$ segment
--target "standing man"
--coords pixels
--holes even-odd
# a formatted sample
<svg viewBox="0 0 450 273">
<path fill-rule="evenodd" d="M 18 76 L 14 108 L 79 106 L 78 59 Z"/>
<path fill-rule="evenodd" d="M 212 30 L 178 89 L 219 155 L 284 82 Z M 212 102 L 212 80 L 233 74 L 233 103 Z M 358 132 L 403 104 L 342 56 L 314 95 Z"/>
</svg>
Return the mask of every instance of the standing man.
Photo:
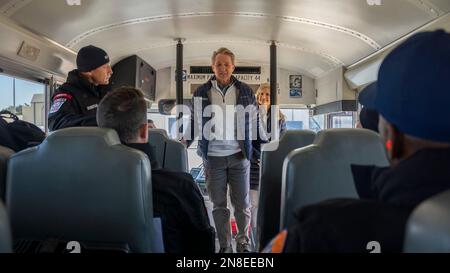
<svg viewBox="0 0 450 273">
<path fill-rule="evenodd" d="M 77 57 L 77 69 L 70 72 L 66 82 L 54 94 L 51 101 L 51 107 L 49 112 L 48 121 L 50 131 L 53 131 L 69 127 L 86 126 L 97 126 L 96 117 L 97 108 L 100 101 L 106 93 L 104 86 L 108 85 L 110 77 L 113 73 L 110 64 L 110 60 L 108 54 L 102 49 L 90 45 L 79 50 Z"/>
<path fill-rule="evenodd" d="M 215 75 L 205 84 L 199 87 L 194 94 L 191 113 L 191 119 L 189 129 L 190 135 L 186 144 L 190 145 L 199 131 L 200 135 L 198 150 L 198 154 L 202 157 L 205 169 L 207 191 L 214 206 L 213 215 L 220 244 L 220 253 L 229 253 L 233 252 L 231 244 L 230 211 L 227 206 L 227 192 L 229 184 L 231 198 L 238 230 L 236 252 L 249 252 L 249 243 L 248 230 L 250 221 L 249 184 L 250 161 L 252 153 L 252 126 L 256 126 L 257 116 L 257 111 L 255 95 L 249 86 L 239 81 L 232 75 L 235 69 L 235 56 L 229 49 L 221 48 L 212 55 L 212 69 Z M 242 116 L 242 110 L 234 110 L 238 105 L 241 109 L 246 108 L 246 113 Z"/>
</svg>

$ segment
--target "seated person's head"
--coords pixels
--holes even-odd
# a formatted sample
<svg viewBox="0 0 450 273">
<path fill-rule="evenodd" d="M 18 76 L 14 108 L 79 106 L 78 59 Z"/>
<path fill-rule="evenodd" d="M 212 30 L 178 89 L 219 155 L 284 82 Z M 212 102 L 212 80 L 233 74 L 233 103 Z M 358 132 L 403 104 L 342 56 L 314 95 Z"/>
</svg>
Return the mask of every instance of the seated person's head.
<svg viewBox="0 0 450 273">
<path fill-rule="evenodd" d="M 359 122 L 361 126 L 361 128 L 368 129 L 378 133 L 378 129 L 379 115 L 377 111 L 376 110 L 370 109 L 367 107 L 363 107 L 360 112 L 359 117 Z M 376 82 L 371 84 L 362 90 L 359 96 L 359 101 L 364 100 L 366 95 L 369 94 L 373 93 L 375 91 L 371 91 L 371 89 L 376 88 Z"/>
<path fill-rule="evenodd" d="M 379 115 L 377 111 L 364 107 L 361 111 L 359 116 L 359 120 L 361 124 L 361 127 L 365 129 L 371 130 L 378 133 L 378 129 Z"/>
<path fill-rule="evenodd" d="M 123 143 L 148 143 L 148 137 L 147 106 L 143 93 L 139 90 L 131 87 L 123 87 L 107 94 L 100 103 L 97 112 L 97 120 L 99 127 L 115 129 Z"/>
<path fill-rule="evenodd" d="M 155 125 L 153 120 L 152 119 L 148 119 L 149 129 L 157 129 L 156 125 Z"/>
<path fill-rule="evenodd" d="M 389 54 L 381 65 L 376 86 L 361 102 L 365 107 L 378 111 L 380 115 L 379 130 L 392 164 L 396 164 L 424 148 L 450 148 L 450 49 L 450 34 L 440 30 L 440 31 L 420 33 L 412 37 Z"/>
</svg>

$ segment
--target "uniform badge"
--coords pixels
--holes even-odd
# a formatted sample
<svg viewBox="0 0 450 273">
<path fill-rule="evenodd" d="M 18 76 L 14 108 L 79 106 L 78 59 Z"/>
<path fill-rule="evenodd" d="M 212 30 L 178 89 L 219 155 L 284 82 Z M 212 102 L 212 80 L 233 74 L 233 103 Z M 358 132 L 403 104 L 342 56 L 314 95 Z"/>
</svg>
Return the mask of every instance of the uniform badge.
<svg viewBox="0 0 450 273">
<path fill-rule="evenodd" d="M 59 111 L 63 104 L 67 101 L 72 99 L 72 97 L 71 95 L 62 93 L 63 94 L 59 94 L 54 97 L 52 105 L 49 112 L 51 114 L 53 114 Z"/>
</svg>

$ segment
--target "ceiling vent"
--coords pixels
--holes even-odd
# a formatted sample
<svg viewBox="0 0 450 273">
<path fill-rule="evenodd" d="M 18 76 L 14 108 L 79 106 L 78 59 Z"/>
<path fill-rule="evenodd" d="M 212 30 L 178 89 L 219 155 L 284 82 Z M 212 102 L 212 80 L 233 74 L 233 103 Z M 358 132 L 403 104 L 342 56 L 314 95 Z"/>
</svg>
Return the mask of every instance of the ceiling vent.
<svg viewBox="0 0 450 273">
<path fill-rule="evenodd" d="M 39 56 L 40 52 L 40 49 L 36 47 L 34 47 L 28 44 L 24 41 L 21 46 L 18 52 L 18 55 L 26 59 L 34 62 L 35 61 L 36 61 Z"/>
</svg>

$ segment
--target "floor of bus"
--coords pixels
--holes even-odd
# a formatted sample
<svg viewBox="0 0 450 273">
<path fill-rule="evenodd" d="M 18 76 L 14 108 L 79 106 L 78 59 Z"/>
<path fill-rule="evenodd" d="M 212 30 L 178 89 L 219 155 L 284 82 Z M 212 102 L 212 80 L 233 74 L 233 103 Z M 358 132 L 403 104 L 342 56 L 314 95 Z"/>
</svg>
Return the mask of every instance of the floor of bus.
<svg viewBox="0 0 450 273">
<path fill-rule="evenodd" d="M 213 205 L 211 201 L 210 202 L 209 197 L 208 195 L 204 193 L 203 197 L 204 197 L 206 207 L 210 221 L 211 227 L 212 225 L 215 229 L 215 225 L 213 215 L 212 213 L 213 209 Z M 234 237 L 235 235 L 235 233 L 233 233 L 232 238 L 232 245 L 234 253 L 236 249 L 236 242 Z M 229 206 L 232 224 L 232 226 L 236 226 L 234 224 L 233 209 Z M 216 236 L 216 253 L 218 253 L 220 248 L 219 239 L 218 241 L 217 233 Z M 229 199 L 228 204 L 231 204 Z M 232 228 L 232 230 L 235 230 L 235 228 Z"/>
</svg>

